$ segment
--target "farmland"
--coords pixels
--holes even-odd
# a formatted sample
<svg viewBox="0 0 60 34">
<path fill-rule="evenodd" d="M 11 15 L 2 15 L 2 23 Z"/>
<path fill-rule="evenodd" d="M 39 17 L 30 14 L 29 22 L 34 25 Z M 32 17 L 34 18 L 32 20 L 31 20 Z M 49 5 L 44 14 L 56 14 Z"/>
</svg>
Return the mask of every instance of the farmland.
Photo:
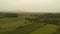
<svg viewBox="0 0 60 34">
<path fill-rule="evenodd" d="M 49 14 L 38 15 L 34 14 L 36 15 L 28 15 L 18 16 L 20 17 L 15 16 L 16 14 L 13 15 L 13 17 L 9 14 L 11 16 L 5 16 L 7 17 L 0 18 L 0 34 L 57 34 L 55 33 L 59 34 L 60 32 L 60 31 L 57 30 L 60 29 L 59 26 L 60 28 L 60 18 L 58 13 L 58 15 L 56 14 L 51 14 L 53 15 Z"/>
<path fill-rule="evenodd" d="M 58 26 L 50 24 L 49 24 L 44 27 L 35 31 L 29 34 L 53 34 L 55 31 L 56 33 L 56 31 L 58 27 Z"/>
</svg>

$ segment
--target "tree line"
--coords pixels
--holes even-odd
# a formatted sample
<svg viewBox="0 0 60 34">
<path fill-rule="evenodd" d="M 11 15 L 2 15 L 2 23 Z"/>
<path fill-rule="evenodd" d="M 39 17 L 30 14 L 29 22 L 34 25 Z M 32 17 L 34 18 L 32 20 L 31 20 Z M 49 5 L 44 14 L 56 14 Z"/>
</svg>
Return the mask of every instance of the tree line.
<svg viewBox="0 0 60 34">
<path fill-rule="evenodd" d="M 29 18 L 25 18 L 25 20 L 27 20 L 31 22 L 34 21 L 32 22 L 39 23 L 43 23 L 50 24 L 54 24 L 58 25 L 60 21 L 60 13 L 52 14 L 54 13 L 49 13 L 45 14 L 36 16 L 36 18 L 31 18 L 33 19 Z"/>
<path fill-rule="evenodd" d="M 0 13 L 0 18 L 11 18 L 18 17 L 18 14 L 16 13 Z"/>
</svg>

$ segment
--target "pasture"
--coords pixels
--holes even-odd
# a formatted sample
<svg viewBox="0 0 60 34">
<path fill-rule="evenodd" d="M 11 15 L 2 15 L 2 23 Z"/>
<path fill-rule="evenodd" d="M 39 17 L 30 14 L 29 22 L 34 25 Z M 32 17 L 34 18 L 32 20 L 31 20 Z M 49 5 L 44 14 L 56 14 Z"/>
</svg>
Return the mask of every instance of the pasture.
<svg viewBox="0 0 60 34">
<path fill-rule="evenodd" d="M 14 28 L 21 26 L 19 25 L 24 25 L 24 17 L 21 17 L 17 18 L 6 18 L 0 19 L 0 32 L 11 31 L 9 30 L 14 30 Z"/>
<path fill-rule="evenodd" d="M 23 26 L 31 24 L 32 23 L 29 23 L 25 24 L 25 17 L 31 17 L 29 16 L 21 16 L 17 18 L 1 18 L 0 21 L 0 33 L 11 31 L 17 30 L 15 29 L 19 27 L 19 26 Z M 33 18 L 32 16 L 31 18 Z"/>
<path fill-rule="evenodd" d="M 40 16 L 37 17 L 36 19 L 36 16 L 21 16 L 17 18 L 2 18 L 0 19 L 0 34 L 54 34 L 57 30 L 60 27 L 58 26 L 59 24 L 58 23 L 60 22 L 57 23 L 58 22 L 54 23 L 53 19 L 51 18 L 51 22 L 49 20 L 46 20 L 46 18 L 45 17 L 42 17 L 40 18 Z M 29 22 L 25 23 L 25 17 L 27 17 L 27 18 L 35 18 L 35 19 L 32 19 L 33 22 L 30 22 L 27 20 Z M 59 34 L 60 33 L 60 31 L 56 33 Z M 58 25 L 55 24 L 58 24 Z M 21 26 L 23 26 L 21 27 Z M 50 17 L 49 18 L 50 18 Z M 55 19 L 55 18 L 54 18 Z M 30 20 L 31 20 L 31 19 Z M 58 20 L 58 19 L 57 19 Z M 44 20 L 45 20 L 45 21 Z M 38 22 L 37 21 L 38 21 Z M 46 23 L 47 22 L 47 23 Z"/>
<path fill-rule="evenodd" d="M 55 31 L 56 33 L 56 31 L 58 28 L 58 26 L 50 24 L 49 24 L 44 27 L 40 29 L 37 29 L 36 31 L 29 33 L 32 34 L 53 34 Z"/>
</svg>

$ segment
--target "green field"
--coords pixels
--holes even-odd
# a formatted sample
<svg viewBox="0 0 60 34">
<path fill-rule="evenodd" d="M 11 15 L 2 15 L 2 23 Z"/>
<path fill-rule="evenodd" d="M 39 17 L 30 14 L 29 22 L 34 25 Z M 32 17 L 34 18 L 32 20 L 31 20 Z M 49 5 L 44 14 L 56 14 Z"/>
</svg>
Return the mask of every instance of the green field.
<svg viewBox="0 0 60 34">
<path fill-rule="evenodd" d="M 32 34 L 51 34 L 55 33 L 58 28 L 58 26 L 53 24 L 42 25 L 46 23 L 34 23 L 33 21 L 33 25 L 32 22 L 25 24 L 25 19 L 23 18 L 27 17 L 32 18 L 36 18 L 33 16 L 22 16 L 18 18 L 6 18 L 0 19 L 0 34 L 21 34 L 21 30 L 22 32 L 23 34 L 27 34 L 25 33 Z M 25 26 L 20 30 L 15 29 L 17 28 L 20 27 L 18 26 Z M 56 33 L 59 34 L 60 34 L 60 32 Z M 30 25 L 31 23 L 32 25 Z"/>
<path fill-rule="evenodd" d="M 16 18 L 2 18 L 4 19 L 0 19 L 0 23 L 2 24 L 6 23 L 10 23 L 18 21 L 18 19 Z"/>
<path fill-rule="evenodd" d="M 60 30 L 59 32 L 56 34 L 60 34 Z"/>
<path fill-rule="evenodd" d="M 16 30 L 17 27 L 22 26 L 29 25 L 30 23 L 25 24 L 25 19 L 24 18 L 29 16 L 22 16 L 18 18 L 4 18 L 0 19 L 0 32 L 4 32 Z"/>
<path fill-rule="evenodd" d="M 18 18 L 6 18 L 0 19 L 0 32 L 11 31 L 11 30 L 15 30 L 15 28 L 19 27 L 21 25 L 25 25 L 24 22 L 24 17 L 20 17 Z"/>
<path fill-rule="evenodd" d="M 46 26 L 42 28 L 30 33 L 31 34 L 53 34 L 55 31 L 56 33 L 56 31 L 58 27 L 59 26 L 49 24 L 49 25 Z"/>
<path fill-rule="evenodd" d="M 45 26 L 40 28 L 40 29 L 38 29 L 29 33 L 29 34 L 52 34 L 55 33 L 58 28 L 58 26 L 55 25 L 49 24 Z M 32 29 L 29 28 L 29 29 L 27 29 L 28 27 L 26 28 L 27 27 L 23 28 L 23 31 L 22 30 L 19 31 L 19 30 L 12 30 L 12 31 L 8 31 L 0 34 L 24 34 L 30 30 L 31 31 Z M 29 26 L 30 27 L 30 26 Z M 33 28 L 34 29 L 34 28 Z M 25 29 L 25 30 L 24 30 Z M 22 33 L 21 32 L 22 32 Z"/>
</svg>

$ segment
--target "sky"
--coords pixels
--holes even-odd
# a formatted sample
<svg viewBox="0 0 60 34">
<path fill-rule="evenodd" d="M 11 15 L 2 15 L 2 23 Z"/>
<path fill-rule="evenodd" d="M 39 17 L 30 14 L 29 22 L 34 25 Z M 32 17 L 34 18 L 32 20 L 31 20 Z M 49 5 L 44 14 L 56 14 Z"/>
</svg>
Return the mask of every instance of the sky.
<svg viewBox="0 0 60 34">
<path fill-rule="evenodd" d="M 0 11 L 7 11 L 8 12 L 10 11 L 13 12 L 11 11 L 16 12 L 22 11 L 25 12 L 60 12 L 60 0 L 0 0 Z"/>
</svg>

